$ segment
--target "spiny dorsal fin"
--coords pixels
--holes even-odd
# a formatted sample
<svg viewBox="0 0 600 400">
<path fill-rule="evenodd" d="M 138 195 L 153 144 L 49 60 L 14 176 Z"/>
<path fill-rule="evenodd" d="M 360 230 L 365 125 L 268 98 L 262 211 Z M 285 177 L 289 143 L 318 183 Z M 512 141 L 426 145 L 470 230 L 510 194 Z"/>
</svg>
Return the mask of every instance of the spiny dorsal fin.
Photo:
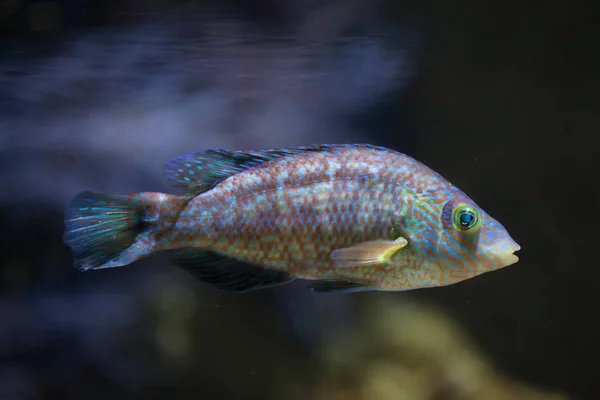
<svg viewBox="0 0 600 400">
<path fill-rule="evenodd" d="M 258 266 L 250 265 L 223 255 L 218 254 L 213 252 L 196 249 L 191 249 L 180 252 L 173 262 L 188 271 L 199 280 L 204 282 L 219 290 L 240 293 L 272 287 L 287 283 L 296 279 L 282 272 L 268 270 Z"/>
<path fill-rule="evenodd" d="M 387 149 L 366 144 L 354 144 L 328 145 L 318 145 L 249 151 L 233 151 L 225 149 L 211 149 L 174 158 L 165 163 L 165 172 L 168 180 L 172 186 L 183 189 L 191 193 L 198 194 L 209 190 L 224 180 L 244 170 L 281 157 L 308 152 L 334 152 L 340 149 L 349 148 L 367 148 L 383 150 Z"/>
<path fill-rule="evenodd" d="M 318 292 L 331 293 L 346 293 L 362 291 L 375 290 L 372 288 L 355 282 L 340 280 L 330 279 L 328 280 L 317 280 L 310 284 L 310 288 L 314 291 Z"/>
</svg>

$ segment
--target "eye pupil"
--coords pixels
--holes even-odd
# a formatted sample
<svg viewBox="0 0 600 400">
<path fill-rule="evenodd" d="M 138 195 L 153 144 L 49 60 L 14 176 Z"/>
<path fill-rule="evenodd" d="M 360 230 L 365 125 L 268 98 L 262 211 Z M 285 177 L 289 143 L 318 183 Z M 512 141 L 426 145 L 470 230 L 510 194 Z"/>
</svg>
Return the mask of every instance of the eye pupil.
<svg viewBox="0 0 600 400">
<path fill-rule="evenodd" d="M 463 226 L 468 226 L 473 222 L 474 218 L 475 217 L 471 214 L 466 212 L 462 214 L 461 214 L 459 220 L 460 218 L 460 224 Z"/>
</svg>

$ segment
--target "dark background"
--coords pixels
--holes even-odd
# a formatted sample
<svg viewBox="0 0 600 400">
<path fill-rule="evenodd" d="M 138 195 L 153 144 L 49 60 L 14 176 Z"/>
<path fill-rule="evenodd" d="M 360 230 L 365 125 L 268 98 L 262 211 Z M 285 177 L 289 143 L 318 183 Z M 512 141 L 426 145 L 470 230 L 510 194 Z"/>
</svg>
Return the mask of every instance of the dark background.
<svg viewBox="0 0 600 400">
<path fill-rule="evenodd" d="M 449 1 L 271 0 L 206 2 L 81 0 L 45 1 L 0 1 L 0 216 L 3 228 L 0 249 L 0 399 L 207 398 L 293 398 L 326 378 L 320 350 L 334 345 L 346 335 L 367 329 L 364 307 L 385 298 L 390 304 L 429 304 L 462 328 L 469 340 L 504 377 L 576 399 L 600 399 L 597 381 L 600 348 L 598 228 L 600 96 L 600 5 L 591 1 Z M 168 190 L 162 178 L 162 163 L 171 157 L 209 147 L 256 148 L 305 144 L 316 142 L 370 142 L 403 151 L 443 174 L 501 222 L 522 247 L 519 264 L 448 287 L 408 292 L 320 296 L 307 291 L 304 282 L 240 296 L 215 292 L 169 264 L 166 256 L 154 257 L 127 268 L 84 273 L 73 270 L 69 250 L 62 243 L 62 211 L 70 198 L 83 189 L 114 193 Z M 464 398 L 449 390 L 435 399 Z M 359 360 L 352 365 L 359 377 L 363 366 Z"/>
</svg>

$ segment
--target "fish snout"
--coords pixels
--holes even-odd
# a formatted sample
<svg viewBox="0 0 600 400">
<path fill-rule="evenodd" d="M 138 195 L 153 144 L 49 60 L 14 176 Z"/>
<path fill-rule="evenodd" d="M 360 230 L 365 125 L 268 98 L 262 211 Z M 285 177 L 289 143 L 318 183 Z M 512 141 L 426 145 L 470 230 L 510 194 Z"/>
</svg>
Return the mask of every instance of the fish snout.
<svg viewBox="0 0 600 400">
<path fill-rule="evenodd" d="M 491 252 L 493 253 L 496 260 L 497 268 L 500 268 L 508 266 L 518 262 L 519 258 L 515 253 L 521 249 L 520 245 L 509 236 L 508 235 L 502 239 L 495 242 L 491 247 Z"/>
</svg>

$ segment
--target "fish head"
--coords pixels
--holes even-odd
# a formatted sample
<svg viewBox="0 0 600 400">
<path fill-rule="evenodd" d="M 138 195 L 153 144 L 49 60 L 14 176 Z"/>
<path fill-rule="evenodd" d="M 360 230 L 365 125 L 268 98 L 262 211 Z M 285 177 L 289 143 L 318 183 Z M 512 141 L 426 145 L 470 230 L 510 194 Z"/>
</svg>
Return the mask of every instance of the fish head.
<svg viewBox="0 0 600 400">
<path fill-rule="evenodd" d="M 440 278 L 449 284 L 476 276 L 483 273 L 499 269 L 516 263 L 519 259 L 514 253 L 520 249 L 520 247 L 501 224 L 484 211 L 465 195 L 461 193 L 445 202 L 441 210 L 438 239 L 436 250 L 437 266 L 440 270 Z M 440 286 L 447 283 L 439 282 Z"/>
</svg>

